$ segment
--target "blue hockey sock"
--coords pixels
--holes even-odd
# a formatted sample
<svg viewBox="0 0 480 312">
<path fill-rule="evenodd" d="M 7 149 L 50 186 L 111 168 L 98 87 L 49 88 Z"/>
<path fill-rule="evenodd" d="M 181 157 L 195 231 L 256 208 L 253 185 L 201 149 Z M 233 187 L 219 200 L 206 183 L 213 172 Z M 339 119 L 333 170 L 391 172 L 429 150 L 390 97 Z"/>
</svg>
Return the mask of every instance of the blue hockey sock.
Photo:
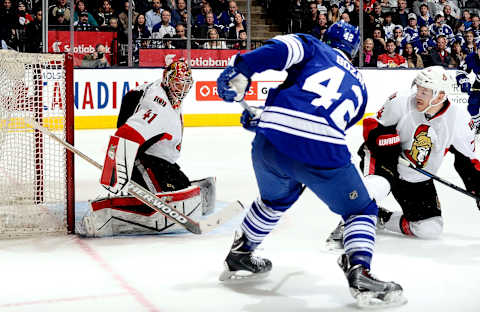
<svg viewBox="0 0 480 312">
<path fill-rule="evenodd" d="M 362 264 L 365 268 L 370 269 L 370 264 L 373 252 L 375 241 L 377 216 L 373 215 L 352 215 L 345 221 L 344 238 L 344 250 L 349 257 L 351 265 Z"/>
<path fill-rule="evenodd" d="M 260 198 L 253 202 L 250 208 L 241 225 L 241 228 L 244 233 L 247 240 L 245 247 L 250 250 L 254 250 L 273 229 L 283 214 L 283 212 L 274 210 L 266 206 Z"/>
</svg>

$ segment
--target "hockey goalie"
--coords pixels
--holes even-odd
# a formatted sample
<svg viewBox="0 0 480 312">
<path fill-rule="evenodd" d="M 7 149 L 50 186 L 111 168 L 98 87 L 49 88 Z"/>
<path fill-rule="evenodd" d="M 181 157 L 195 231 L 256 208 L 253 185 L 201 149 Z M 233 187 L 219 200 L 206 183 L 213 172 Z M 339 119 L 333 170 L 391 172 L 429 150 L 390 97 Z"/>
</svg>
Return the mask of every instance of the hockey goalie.
<svg viewBox="0 0 480 312">
<path fill-rule="evenodd" d="M 181 111 L 182 101 L 189 91 L 193 83 L 191 70 L 185 61 L 179 59 L 166 67 L 162 78 L 134 89 L 125 95 L 122 101 L 115 134 L 110 137 L 100 182 L 110 193 L 108 197 L 100 198 L 90 202 L 91 212 L 82 219 L 87 236 L 97 237 L 126 234 L 145 234 L 178 232 L 183 229 L 162 215 L 126 193 L 124 188 L 130 180 L 134 181 L 149 190 L 177 210 L 194 219 L 208 213 L 213 209 L 215 201 L 215 179 L 211 177 L 197 181 L 190 181 L 176 163 L 180 156 L 183 131 L 183 124 Z"/>
</svg>

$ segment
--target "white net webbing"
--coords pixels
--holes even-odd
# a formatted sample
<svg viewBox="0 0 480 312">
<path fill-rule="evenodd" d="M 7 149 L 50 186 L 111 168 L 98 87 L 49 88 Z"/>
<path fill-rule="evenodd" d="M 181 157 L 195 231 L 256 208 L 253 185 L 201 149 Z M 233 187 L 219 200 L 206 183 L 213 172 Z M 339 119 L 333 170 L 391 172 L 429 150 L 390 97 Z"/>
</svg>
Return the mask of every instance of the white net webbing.
<svg viewBox="0 0 480 312">
<path fill-rule="evenodd" d="M 0 56 L 0 237 L 29 234 L 66 232 L 66 152 L 61 145 L 39 131 L 28 126 L 28 120 L 35 120 L 52 131 L 61 138 L 65 140 L 65 72 L 63 55 L 17 53 L 13 51 L 1 51 Z"/>
</svg>

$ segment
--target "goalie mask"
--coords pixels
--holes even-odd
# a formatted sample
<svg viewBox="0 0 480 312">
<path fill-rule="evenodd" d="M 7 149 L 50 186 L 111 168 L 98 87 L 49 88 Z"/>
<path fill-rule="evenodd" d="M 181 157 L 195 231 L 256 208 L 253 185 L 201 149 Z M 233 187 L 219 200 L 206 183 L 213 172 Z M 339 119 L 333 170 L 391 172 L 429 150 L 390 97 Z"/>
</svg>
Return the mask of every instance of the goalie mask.
<svg viewBox="0 0 480 312">
<path fill-rule="evenodd" d="M 183 99 L 187 94 L 192 86 L 193 82 L 192 76 L 192 72 L 190 68 L 184 60 L 179 60 L 173 62 L 164 69 L 163 75 L 163 79 L 162 83 L 163 87 L 167 90 L 168 97 L 172 104 L 173 108 L 178 109 L 180 106 Z"/>
</svg>

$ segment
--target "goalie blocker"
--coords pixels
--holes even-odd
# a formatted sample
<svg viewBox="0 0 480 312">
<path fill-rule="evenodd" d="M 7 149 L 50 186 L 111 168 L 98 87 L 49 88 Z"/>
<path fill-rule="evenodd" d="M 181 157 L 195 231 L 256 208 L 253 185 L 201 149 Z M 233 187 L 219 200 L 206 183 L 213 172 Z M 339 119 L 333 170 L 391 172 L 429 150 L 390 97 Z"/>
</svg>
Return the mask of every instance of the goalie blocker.
<svg viewBox="0 0 480 312">
<path fill-rule="evenodd" d="M 83 218 L 84 234 L 90 237 L 98 237 L 133 234 L 141 235 L 146 234 L 169 233 L 174 233 L 185 232 L 184 228 L 168 219 L 161 214 L 145 205 L 136 198 L 128 195 L 122 195 L 117 197 L 107 197 L 94 200 L 90 202 L 90 212 Z M 192 181 L 192 186 L 178 191 L 157 193 L 156 196 L 165 201 L 165 203 L 192 219 L 197 220 L 203 216 L 213 211 L 216 198 L 215 177 L 209 177 L 204 179 L 196 181 Z"/>
</svg>

